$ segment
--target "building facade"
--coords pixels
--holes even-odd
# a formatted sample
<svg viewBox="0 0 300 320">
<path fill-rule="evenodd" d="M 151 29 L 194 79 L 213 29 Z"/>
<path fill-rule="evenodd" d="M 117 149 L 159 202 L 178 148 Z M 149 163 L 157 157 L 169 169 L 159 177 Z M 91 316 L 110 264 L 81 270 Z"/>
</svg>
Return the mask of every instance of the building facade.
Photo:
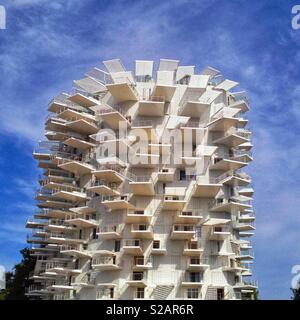
<svg viewBox="0 0 300 320">
<path fill-rule="evenodd" d="M 119 59 L 103 61 L 106 71 L 96 67 L 88 71 L 82 79 L 74 81 L 72 92 L 61 94 L 50 102 L 48 109 L 50 113 L 45 122 L 46 141 L 41 141 L 33 154 L 44 174 L 39 178 L 40 189 L 36 192 L 37 210 L 26 226 L 33 229 L 27 240 L 31 245 L 31 254 L 36 257 L 36 265 L 30 277 L 34 283 L 26 289 L 28 297 L 46 299 L 213 299 L 253 299 L 257 284 L 251 280 L 253 256 L 250 238 L 255 230 L 252 203 L 253 190 L 250 176 L 242 171 L 252 160 L 251 132 L 247 128 L 248 121 L 245 116 L 250 106 L 245 93 L 231 91 L 238 83 L 224 78 L 217 69 L 208 67 L 196 75 L 194 66 L 180 66 L 179 61 L 161 59 L 155 74 L 153 61 L 135 61 L 135 73 L 127 71 Z"/>
</svg>

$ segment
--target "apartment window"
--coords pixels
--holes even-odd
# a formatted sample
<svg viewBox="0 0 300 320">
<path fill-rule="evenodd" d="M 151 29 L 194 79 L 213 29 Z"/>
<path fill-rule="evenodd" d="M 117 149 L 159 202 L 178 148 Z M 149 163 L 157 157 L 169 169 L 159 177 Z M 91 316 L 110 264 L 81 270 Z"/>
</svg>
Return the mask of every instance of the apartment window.
<svg viewBox="0 0 300 320">
<path fill-rule="evenodd" d="M 139 281 L 143 280 L 143 272 L 133 272 L 132 276 L 132 280 L 135 281 Z"/>
<path fill-rule="evenodd" d="M 147 230 L 147 226 L 145 225 L 139 225 L 138 228 L 138 230 L 142 231 Z"/>
<path fill-rule="evenodd" d="M 182 212 L 182 215 L 187 216 L 192 216 L 192 212 L 188 211 L 190 212 L 185 211 L 187 212 Z"/>
<path fill-rule="evenodd" d="M 197 288 L 188 288 L 187 291 L 187 298 L 190 299 L 198 299 L 199 295 L 199 289 Z"/>
<path fill-rule="evenodd" d="M 97 229 L 95 228 L 93 228 L 92 239 L 97 239 Z"/>
<path fill-rule="evenodd" d="M 224 289 L 222 288 L 218 288 L 217 291 L 217 300 L 224 300 Z"/>
<path fill-rule="evenodd" d="M 190 282 L 198 282 L 202 281 L 199 279 L 201 279 L 200 272 L 191 272 L 190 275 Z"/>
<path fill-rule="evenodd" d="M 153 243 L 153 249 L 159 249 L 160 247 L 160 240 L 154 240 Z"/>
<path fill-rule="evenodd" d="M 115 298 L 114 297 L 114 288 L 110 288 L 109 294 L 111 299 Z"/>
<path fill-rule="evenodd" d="M 200 263 L 200 258 L 198 257 L 191 257 L 190 260 L 190 264 L 199 265 Z"/>
<path fill-rule="evenodd" d="M 119 252 L 120 250 L 121 244 L 120 240 L 115 240 L 115 244 L 114 249 L 115 252 Z"/>
<path fill-rule="evenodd" d="M 139 215 L 144 215 L 144 211 L 134 211 L 134 214 Z"/>
<path fill-rule="evenodd" d="M 180 170 L 179 175 L 179 180 L 182 181 L 186 181 L 186 171 L 184 170 Z"/>
<path fill-rule="evenodd" d="M 136 293 L 136 298 L 139 299 L 144 299 L 145 293 L 144 288 L 137 288 Z"/>
</svg>

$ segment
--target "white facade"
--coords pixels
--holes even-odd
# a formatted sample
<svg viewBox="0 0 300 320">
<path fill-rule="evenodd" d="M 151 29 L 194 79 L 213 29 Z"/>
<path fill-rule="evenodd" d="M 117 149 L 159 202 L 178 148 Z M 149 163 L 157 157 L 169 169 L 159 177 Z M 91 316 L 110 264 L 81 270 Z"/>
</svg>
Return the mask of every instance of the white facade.
<svg viewBox="0 0 300 320">
<path fill-rule="evenodd" d="M 136 61 L 136 72 L 127 71 L 119 59 L 104 61 L 107 72 L 93 67 L 83 79 L 74 81 L 74 92 L 62 94 L 52 100 L 49 106 L 50 115 L 45 122 L 47 142 L 41 142 L 34 154 L 44 172 L 40 180 L 41 187 L 36 196 L 38 209 L 33 220 L 27 221 L 27 227 L 33 228 L 33 234 L 27 241 L 33 245 L 32 254 L 38 258 L 32 276 L 34 284 L 26 290 L 29 296 L 47 299 L 252 299 L 257 285 L 244 277 L 251 277 L 251 266 L 253 259 L 249 238 L 253 235 L 255 219 L 251 203 L 253 192 L 250 177 L 241 171 L 252 161 L 250 135 L 245 117 L 249 104 L 245 93 L 231 90 L 239 84 L 223 78 L 219 71 L 209 67 L 196 75 L 194 66 L 179 66 L 179 61 L 162 59 L 155 73 L 153 61 Z"/>
</svg>

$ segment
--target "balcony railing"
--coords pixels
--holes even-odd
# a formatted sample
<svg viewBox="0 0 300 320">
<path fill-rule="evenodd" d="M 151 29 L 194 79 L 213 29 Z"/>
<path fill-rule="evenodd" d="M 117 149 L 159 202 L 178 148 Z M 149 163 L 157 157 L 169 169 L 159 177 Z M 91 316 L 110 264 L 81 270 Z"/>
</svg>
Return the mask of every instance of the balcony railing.
<svg viewBox="0 0 300 320">
<path fill-rule="evenodd" d="M 249 181 L 249 183 L 251 182 L 251 178 L 248 174 L 234 171 L 228 171 L 221 175 L 216 178 L 216 181 L 219 182 L 226 179 L 226 178 L 230 177 L 234 177 Z"/>
<path fill-rule="evenodd" d="M 116 261 L 116 257 L 114 256 L 112 257 L 94 257 L 92 260 L 92 265 L 117 265 Z"/>
<path fill-rule="evenodd" d="M 143 248 L 143 244 L 141 240 L 139 239 L 125 239 L 123 243 L 123 248 L 124 246 L 127 247 L 132 247 Z"/>
</svg>

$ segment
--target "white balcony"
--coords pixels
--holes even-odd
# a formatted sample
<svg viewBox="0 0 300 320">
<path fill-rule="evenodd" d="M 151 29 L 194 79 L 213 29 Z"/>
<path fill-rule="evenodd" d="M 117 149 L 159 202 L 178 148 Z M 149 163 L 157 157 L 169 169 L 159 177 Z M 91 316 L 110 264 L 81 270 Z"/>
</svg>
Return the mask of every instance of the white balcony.
<svg viewBox="0 0 300 320">
<path fill-rule="evenodd" d="M 147 196 L 154 196 L 155 194 L 154 186 L 155 184 L 155 180 L 151 177 L 153 176 L 134 176 L 132 181 L 129 182 L 129 186 L 131 187 L 132 194 L 136 195 Z"/>
<path fill-rule="evenodd" d="M 76 120 L 70 121 L 66 123 L 66 126 L 76 132 L 85 135 L 89 135 L 97 133 L 99 130 L 99 129 L 96 124 L 93 123 L 84 119 L 80 119 Z"/>
<path fill-rule="evenodd" d="M 211 229 L 209 237 L 210 241 L 211 240 L 219 241 L 227 239 L 231 234 L 229 229 L 228 226 L 213 226 Z"/>
<path fill-rule="evenodd" d="M 152 248 L 151 253 L 153 255 L 163 255 L 167 253 L 166 247 L 164 246 L 160 240 L 153 240 L 152 244 Z"/>
<path fill-rule="evenodd" d="M 218 184 L 216 179 L 212 178 L 198 177 L 195 184 L 193 191 L 193 197 L 208 198 L 214 198 L 219 192 L 222 186 L 223 185 L 219 183 Z"/>
<path fill-rule="evenodd" d="M 99 195 L 116 196 L 120 195 L 120 192 L 116 189 L 118 189 L 118 184 L 114 182 L 107 182 L 103 180 L 97 180 L 93 182 L 92 182 L 91 186 L 87 188 L 90 191 L 95 193 Z"/>
<path fill-rule="evenodd" d="M 79 202 L 86 201 L 88 198 L 86 193 L 84 192 L 72 191 L 72 192 L 64 190 L 53 190 L 53 196 L 57 198 L 63 199 L 69 201 L 75 202 Z"/>
<path fill-rule="evenodd" d="M 192 271 L 199 271 L 204 270 L 210 267 L 209 262 L 207 258 L 201 258 L 198 256 L 192 256 L 190 257 L 189 257 L 187 265 L 187 270 Z"/>
<path fill-rule="evenodd" d="M 145 275 L 144 272 L 136 271 L 131 274 L 129 279 L 125 282 L 129 285 L 127 286 L 138 287 L 146 287 Z"/>
<path fill-rule="evenodd" d="M 125 240 L 124 240 L 122 249 L 123 249 L 124 254 L 135 255 L 142 255 L 143 253 L 143 244 L 142 240 L 138 239 L 127 239 Z"/>
<path fill-rule="evenodd" d="M 229 107 L 234 108 L 240 109 L 242 112 L 246 112 L 249 111 L 249 102 L 245 92 L 237 92 L 235 93 L 231 93 L 229 96 Z"/>
<path fill-rule="evenodd" d="M 170 239 L 175 240 L 190 240 L 195 236 L 196 232 L 195 226 L 191 224 L 176 224 L 172 226 L 172 228 L 170 238 Z"/>
<path fill-rule="evenodd" d="M 90 218 L 90 215 L 71 214 L 71 215 L 66 216 L 65 224 L 66 223 L 79 228 L 96 228 L 99 224 L 100 223 L 95 220 Z"/>
<path fill-rule="evenodd" d="M 103 196 L 102 204 L 106 207 L 112 210 L 135 210 L 135 206 L 129 202 L 129 197 L 127 196 L 114 197 L 110 196 L 105 196 L 104 198 Z"/>
<path fill-rule="evenodd" d="M 86 250 L 83 250 L 82 246 L 80 245 L 64 245 L 60 246 L 60 253 L 68 256 L 80 258 L 91 258 L 92 256 L 90 252 Z"/>
<path fill-rule="evenodd" d="M 163 198 L 163 202 L 162 209 L 168 211 L 174 211 L 172 210 L 178 211 L 183 210 L 184 206 L 186 205 L 187 201 L 184 196 L 170 195 L 165 195 Z"/>
<path fill-rule="evenodd" d="M 175 169 L 173 168 L 164 168 L 160 169 L 157 175 L 158 181 L 165 182 L 170 182 L 174 181 L 175 175 Z"/>
<path fill-rule="evenodd" d="M 104 240 L 119 239 L 121 238 L 121 234 L 124 226 L 122 225 L 109 225 L 105 226 L 101 226 L 98 234 L 100 238 Z"/>
<path fill-rule="evenodd" d="M 95 122 L 95 117 L 93 114 L 85 112 L 82 112 L 70 109 L 65 109 L 65 110 L 58 114 L 57 115 L 56 117 L 60 119 L 62 119 L 68 121 L 81 120 L 85 120 L 92 123 Z"/>
<path fill-rule="evenodd" d="M 249 142 L 249 140 L 251 136 L 251 132 L 247 130 L 243 129 L 232 128 L 226 132 L 223 136 L 220 136 L 212 141 L 214 142 L 212 143 L 220 145 L 224 145 L 230 148 L 234 148 L 240 146 L 241 144 Z"/>
<path fill-rule="evenodd" d="M 153 239 L 153 230 L 151 225 L 147 224 L 132 224 L 131 227 L 131 235 L 136 238 L 145 239 Z"/>
<path fill-rule="evenodd" d="M 108 90 L 117 102 L 122 103 L 120 102 L 133 101 L 138 101 L 138 94 L 135 88 L 135 86 L 133 82 L 128 78 L 130 77 L 125 77 L 121 76 L 123 77 L 118 77 L 114 79 L 114 83 L 109 84 L 105 84 Z"/>
<path fill-rule="evenodd" d="M 96 147 L 96 144 L 83 140 L 77 138 L 71 137 L 64 141 L 64 145 L 65 144 L 74 148 L 76 148 L 80 150 L 85 150 L 83 151 Z"/>
<path fill-rule="evenodd" d="M 248 186 L 250 182 L 251 184 L 251 180 L 250 176 L 245 173 L 236 172 L 232 171 L 230 171 L 221 175 L 216 178 L 218 182 L 219 183 L 220 183 L 232 186 Z"/>
<path fill-rule="evenodd" d="M 220 154 L 219 156 L 217 155 L 213 157 L 213 160 L 210 166 L 210 169 L 213 170 L 219 170 L 226 171 L 237 170 L 247 166 L 248 163 L 244 161 L 242 161 L 236 160 L 228 155 L 222 154 L 223 155 Z"/>
<path fill-rule="evenodd" d="M 94 171 L 92 171 L 92 173 L 96 178 L 100 180 L 104 180 L 108 182 L 121 183 L 124 181 L 124 175 L 125 173 L 123 168 L 119 166 L 113 165 L 102 165 L 104 166 L 100 166 Z"/>
<path fill-rule="evenodd" d="M 99 256 L 97 257 L 93 257 L 92 262 L 92 268 L 99 271 L 117 271 L 121 269 L 121 267 L 117 264 L 117 260 L 116 256 Z"/>
<path fill-rule="evenodd" d="M 185 272 L 181 278 L 181 280 L 180 282 L 182 287 L 200 287 L 203 285 L 203 281 L 202 272 Z"/>
<path fill-rule="evenodd" d="M 134 257 L 133 260 L 132 269 L 135 270 L 145 270 L 152 269 L 152 260 L 151 256 L 147 258 L 146 258 L 142 256 L 136 256 L 138 257 Z"/>
<path fill-rule="evenodd" d="M 77 104 L 86 108 L 89 108 L 99 104 L 100 102 L 91 96 L 86 93 L 77 91 L 77 92 L 72 93 L 72 95 L 70 95 L 68 99 L 73 102 Z"/>
<path fill-rule="evenodd" d="M 120 123 L 126 124 L 127 128 L 131 125 L 127 118 L 125 113 L 123 109 L 122 108 L 117 106 L 113 107 L 107 106 L 103 106 L 97 113 L 106 124 L 111 128 L 115 130 L 118 130 L 120 126 Z"/>
<path fill-rule="evenodd" d="M 210 109 L 211 104 L 198 100 L 199 99 L 192 101 L 194 100 L 188 100 L 188 99 L 182 103 L 182 105 L 179 110 L 179 115 L 184 116 L 192 117 L 193 118 L 198 118 L 205 112 Z"/>
<path fill-rule="evenodd" d="M 175 216 L 175 222 L 178 223 L 185 223 L 196 224 L 202 220 L 203 216 L 202 217 L 202 212 L 198 210 L 194 210 L 190 211 L 178 211 Z"/>
<path fill-rule="evenodd" d="M 160 117 L 164 115 L 164 109 L 165 101 L 163 96 L 152 96 L 147 100 L 140 100 L 139 103 L 138 111 L 138 115 L 143 116 L 154 116 Z"/>
<path fill-rule="evenodd" d="M 221 199 L 216 199 L 210 202 L 209 205 L 209 210 L 213 212 L 226 212 L 231 213 L 238 210 L 239 211 L 243 211 L 247 209 L 251 209 L 252 205 L 245 202 L 242 202 L 237 199 L 233 198 L 227 199 L 219 198 Z"/>
<path fill-rule="evenodd" d="M 73 173 L 76 174 L 82 175 L 89 174 L 94 170 L 93 166 L 90 165 L 78 159 L 61 159 L 59 162 L 58 167 L 62 169 Z"/>
<path fill-rule="evenodd" d="M 149 223 L 153 217 L 154 216 L 148 213 L 143 210 L 137 210 L 135 211 L 128 211 L 126 217 L 126 223 L 134 223 L 132 224 L 141 223 Z"/>
<path fill-rule="evenodd" d="M 197 240 L 188 240 L 190 241 L 186 241 L 184 247 L 183 251 L 183 255 L 193 256 L 197 255 L 201 255 L 203 253 L 204 249 L 203 243 L 201 241 Z"/>
</svg>

